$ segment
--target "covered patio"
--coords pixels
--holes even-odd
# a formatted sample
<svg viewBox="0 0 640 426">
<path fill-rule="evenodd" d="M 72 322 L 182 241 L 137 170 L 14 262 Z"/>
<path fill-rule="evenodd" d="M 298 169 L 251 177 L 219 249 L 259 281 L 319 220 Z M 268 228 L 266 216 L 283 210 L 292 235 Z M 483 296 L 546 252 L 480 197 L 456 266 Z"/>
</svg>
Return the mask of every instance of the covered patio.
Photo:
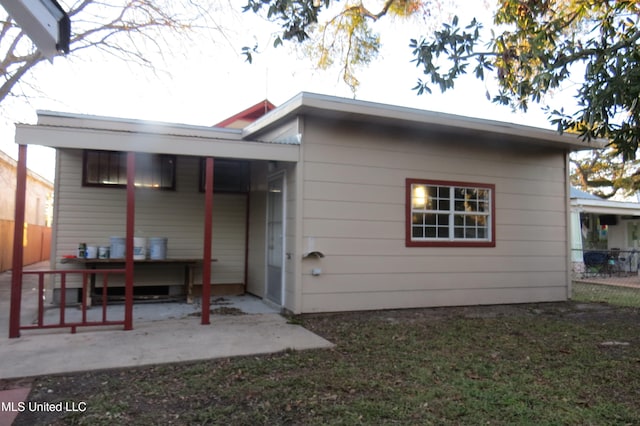
<svg viewBox="0 0 640 426">
<path fill-rule="evenodd" d="M 64 327 L 75 331 L 76 327 L 104 325 L 122 325 L 125 330 L 133 329 L 133 299 L 135 282 L 134 273 L 140 265 L 134 254 L 134 239 L 138 230 L 143 228 L 151 214 L 157 228 L 181 228 L 174 219 L 182 214 L 167 212 L 164 216 L 159 206 L 181 203 L 182 186 L 175 189 L 173 201 L 148 201 L 153 198 L 163 200 L 167 193 L 141 182 L 136 170 L 139 155 L 168 156 L 183 163 L 180 173 L 186 173 L 186 158 L 201 159 L 200 195 L 193 191 L 187 197 L 190 203 L 184 219 L 185 226 L 192 229 L 191 236 L 185 237 L 166 263 L 196 260 L 202 269 L 198 271 L 201 291 L 200 324 L 209 324 L 212 289 L 212 263 L 218 260 L 212 250 L 216 233 L 213 211 L 218 199 L 214 193 L 216 161 L 232 159 L 249 165 L 252 170 L 245 195 L 238 195 L 245 207 L 243 270 L 238 272 L 244 290 L 261 297 L 267 297 L 283 308 L 284 297 L 277 293 L 284 292 L 284 228 L 285 214 L 283 190 L 269 190 L 273 178 L 281 175 L 280 185 L 285 186 L 284 176 L 287 170 L 295 172 L 299 141 L 289 140 L 282 143 L 263 143 L 242 140 L 242 130 L 237 130 L 141 122 L 134 120 L 106 121 L 100 118 L 54 113 L 39 113 L 38 126 L 18 125 L 16 138 L 19 148 L 16 220 L 9 336 L 19 338 L 21 329 Z M 20 324 L 20 294 L 25 275 L 21 267 L 24 213 L 27 147 L 30 143 L 54 147 L 58 151 L 56 189 L 56 211 L 58 220 L 66 214 L 67 228 L 72 230 L 63 236 L 62 225 L 56 228 L 51 270 L 26 273 L 38 275 L 39 312 L 44 311 L 44 300 L 51 300 L 53 291 L 57 293 L 57 302 L 62 307 L 75 297 L 68 291 L 77 289 L 82 317 L 79 321 L 71 321 L 61 308 L 59 324 L 46 324 L 41 313 L 35 324 Z M 121 153 L 126 156 L 126 180 L 117 182 L 125 191 L 124 200 L 114 204 L 122 206 L 109 209 L 115 213 L 112 228 L 122 226 L 117 217 L 124 219 L 125 253 L 121 269 L 85 269 L 76 265 L 70 267 L 61 264 L 61 257 L 71 250 L 70 238 L 78 238 L 76 228 L 88 227 L 82 217 L 105 213 L 87 199 L 82 206 L 84 212 L 62 213 L 58 208 L 66 202 L 59 194 L 77 186 L 80 195 L 100 192 L 113 194 L 114 189 L 93 188 L 87 184 L 83 165 L 83 187 L 67 184 L 65 174 L 70 168 L 60 156 L 72 158 L 78 153 L 85 152 L 99 148 L 103 152 Z M 96 280 L 105 292 L 119 279 L 124 290 L 124 318 L 112 320 L 107 318 L 106 296 L 102 301 L 101 319 L 93 320 L 88 314 Z M 249 235 L 251 225 L 257 226 L 259 232 L 268 228 L 279 231 L 280 244 L 268 245 L 279 251 L 268 258 L 278 260 L 279 290 L 269 293 L 268 276 L 265 261 L 256 262 L 255 269 L 250 270 L 250 257 L 257 259 L 266 257 L 266 239 Z M 274 221 L 280 227 L 266 224 L 267 202 L 264 198 L 281 203 L 281 208 L 270 209 L 281 216 Z M 162 219 L 170 216 L 173 222 L 162 225 Z M 194 217 L 201 217 L 200 225 L 194 228 Z M 269 192 L 279 193 L 278 198 L 268 196 Z M 254 286 L 249 286 L 248 275 L 253 279 Z M 146 206 L 148 213 L 136 213 Z M 188 279 L 191 287 L 193 276 L 192 270 Z M 109 235 L 110 230 L 104 230 L 100 236 Z M 173 171 L 173 186 L 177 177 Z M 102 273 L 104 278 L 96 279 Z"/>
</svg>

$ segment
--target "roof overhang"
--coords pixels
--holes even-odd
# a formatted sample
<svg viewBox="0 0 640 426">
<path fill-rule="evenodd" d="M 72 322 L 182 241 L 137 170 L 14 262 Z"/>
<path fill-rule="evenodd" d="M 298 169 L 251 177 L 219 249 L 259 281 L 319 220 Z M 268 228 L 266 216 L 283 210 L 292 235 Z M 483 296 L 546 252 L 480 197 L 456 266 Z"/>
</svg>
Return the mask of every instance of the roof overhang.
<svg viewBox="0 0 640 426">
<path fill-rule="evenodd" d="M 627 216 L 640 216 L 640 204 L 631 202 L 622 202 L 605 200 L 577 199 L 573 198 L 571 201 L 571 210 L 588 213 L 601 214 Z"/>
<path fill-rule="evenodd" d="M 124 151 L 232 158 L 297 162 L 299 158 L 299 145 L 257 142 L 242 140 L 241 130 L 236 130 L 137 120 L 111 118 L 40 111 L 37 125 L 17 124 L 15 143 L 39 145 L 55 148 L 84 149 L 94 149 L 118 151 Z"/>
<path fill-rule="evenodd" d="M 411 108 L 302 92 L 284 104 L 260 118 L 243 129 L 243 138 L 249 139 L 258 137 L 283 121 L 301 115 L 310 115 L 338 120 L 358 121 L 367 123 L 397 126 L 465 135 L 481 135 L 511 142 L 517 142 L 571 150 L 587 150 L 605 147 L 605 142 L 600 140 L 587 142 L 572 134 L 561 134 L 555 131 L 510 123 L 480 119 Z"/>
</svg>

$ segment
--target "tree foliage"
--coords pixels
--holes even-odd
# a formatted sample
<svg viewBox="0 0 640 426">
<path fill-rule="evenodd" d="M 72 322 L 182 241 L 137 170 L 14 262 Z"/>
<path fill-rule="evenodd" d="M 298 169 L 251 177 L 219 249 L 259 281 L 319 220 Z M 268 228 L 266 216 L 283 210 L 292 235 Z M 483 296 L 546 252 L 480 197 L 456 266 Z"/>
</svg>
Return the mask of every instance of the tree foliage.
<svg viewBox="0 0 640 426">
<path fill-rule="evenodd" d="M 274 39 L 274 46 L 279 46 L 285 41 L 304 43 L 307 56 L 311 58 L 320 69 L 326 69 L 334 65 L 340 66 L 343 81 L 355 92 L 359 84 L 356 71 L 360 67 L 368 65 L 377 55 L 382 45 L 380 33 L 374 30 L 374 24 L 384 17 L 392 19 L 425 19 L 432 16 L 432 9 L 441 4 L 443 0 L 387 0 L 367 3 L 372 5 L 367 7 L 362 0 L 249 0 L 243 10 L 265 15 L 268 19 L 278 22 L 281 26 L 281 31 Z M 243 52 L 250 63 L 253 59 L 252 53 L 257 49 L 245 47 Z"/>
<path fill-rule="evenodd" d="M 69 56 L 78 56 L 81 51 L 88 49 L 98 50 L 117 59 L 136 63 L 154 69 L 154 64 L 150 57 L 156 54 L 163 55 L 172 38 L 187 37 L 194 31 L 206 27 L 210 29 L 217 27 L 205 4 L 200 5 L 189 0 L 172 1 L 168 0 L 122 0 L 110 1 L 88 0 L 59 1 L 70 17 L 72 28 Z M 0 21 L 0 103 L 9 95 L 20 96 L 25 91 L 17 89 L 20 84 L 29 84 L 24 78 L 34 67 L 45 59 L 25 33 L 10 17 L 5 15 Z"/>
<path fill-rule="evenodd" d="M 628 0 L 501 0 L 494 21 L 496 28 L 487 44 L 482 41 L 482 24 L 474 20 L 463 28 L 456 19 L 428 38 L 411 41 L 415 63 L 425 72 L 426 80 L 419 80 L 415 88 L 420 93 L 430 92 L 433 85 L 444 91 L 452 88 L 456 79 L 470 70 L 481 80 L 489 73 L 495 76 L 499 85 L 499 91 L 493 98 L 494 102 L 526 110 L 530 102 L 540 102 L 544 96 L 552 93 L 576 73 L 583 72 L 583 77 L 576 92 L 577 110 L 567 112 L 562 109 L 550 111 L 550 118 L 560 131 L 576 132 L 586 140 L 604 138 L 625 159 L 634 159 L 640 139 L 640 49 L 640 10 L 637 2 Z"/>
<path fill-rule="evenodd" d="M 413 59 L 425 76 L 416 83 L 415 90 L 420 94 L 431 93 L 433 86 L 445 91 L 453 88 L 456 80 L 463 74 L 471 73 L 480 79 L 495 78 L 498 83 L 497 93 L 488 96 L 495 102 L 524 110 L 570 84 L 576 85 L 577 106 L 571 110 L 560 108 L 549 110 L 550 121 L 561 131 L 575 132 L 585 139 L 606 139 L 624 159 L 634 159 L 640 139 L 640 49 L 640 4 L 634 0 L 498 0 L 490 37 L 482 23 L 476 20 L 463 24 L 456 18 L 438 30 L 410 42 Z M 316 50 L 320 65 L 338 62 L 344 67 L 343 77 L 355 90 L 354 72 L 355 64 L 364 65 L 378 52 L 379 40 L 368 26 L 385 15 L 426 16 L 438 1 L 388 0 L 381 3 L 379 10 L 372 12 L 359 0 L 249 0 L 244 9 L 258 13 L 264 10 L 269 18 L 280 22 L 283 30 L 275 42 L 276 46 L 286 40 L 301 42 L 310 39 L 312 32 L 319 29 L 323 36 Z M 333 18 L 320 25 L 320 14 L 325 11 Z M 349 46 L 337 53 L 330 49 L 337 45 Z M 342 5 L 340 12 L 330 12 L 338 5 Z"/>
<path fill-rule="evenodd" d="M 570 176 L 572 185 L 599 196 L 608 199 L 615 196 L 630 197 L 640 191 L 640 174 L 638 167 L 640 160 L 623 160 L 612 147 L 602 150 L 594 150 L 571 158 L 572 171 Z"/>
</svg>

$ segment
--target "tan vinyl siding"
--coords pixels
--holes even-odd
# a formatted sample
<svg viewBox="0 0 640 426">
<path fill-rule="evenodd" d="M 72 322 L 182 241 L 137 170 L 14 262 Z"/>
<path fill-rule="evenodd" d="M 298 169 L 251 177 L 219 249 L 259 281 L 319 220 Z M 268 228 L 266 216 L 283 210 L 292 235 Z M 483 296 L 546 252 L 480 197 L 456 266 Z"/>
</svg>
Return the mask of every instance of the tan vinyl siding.
<svg viewBox="0 0 640 426">
<path fill-rule="evenodd" d="M 353 126 L 341 122 L 307 119 L 305 123 L 304 160 L 303 238 L 314 238 L 316 248 L 325 254 L 326 258 L 302 260 L 303 312 L 408 307 L 563 300 L 566 296 L 566 242 L 565 171 L 564 152 L 558 150 L 509 145 L 507 141 L 495 142 L 469 136 L 461 137 L 412 133 L 399 129 Z M 405 178 L 440 180 L 494 184 L 496 188 L 496 247 L 405 247 Z M 314 266 L 323 269 L 320 276 L 311 276 Z"/>
<path fill-rule="evenodd" d="M 57 227 L 55 248 L 57 260 L 66 254 L 75 254 L 79 242 L 98 245 L 108 245 L 110 236 L 124 236 L 126 216 L 126 190 L 119 188 L 82 187 L 82 150 L 59 150 L 60 168 L 56 206 L 56 219 Z M 135 207 L 135 236 L 168 238 L 167 258 L 201 258 L 203 251 L 204 194 L 199 191 L 199 158 L 186 156 L 177 158 L 177 191 L 165 191 L 142 189 L 136 190 Z M 218 260 L 212 266 L 212 283 L 217 284 L 244 283 L 246 210 L 247 194 L 233 194 L 215 193 L 214 198 L 213 227 L 213 257 Z M 136 285 L 181 284 L 183 275 L 181 270 L 174 267 L 174 271 L 156 269 L 155 273 L 150 271 L 136 278 Z M 197 270 L 195 282 L 201 283 L 201 273 Z M 71 266 L 58 264 L 57 268 L 68 268 Z"/>
<path fill-rule="evenodd" d="M 333 311 L 416 308 L 421 307 L 455 306 L 493 304 L 501 304 L 522 303 L 528 301 L 564 300 L 566 296 L 566 288 L 555 286 L 537 288 L 533 287 L 516 288 L 511 287 L 496 289 L 462 289 L 452 288 L 444 290 L 390 291 L 359 293 L 344 293 L 339 295 L 330 293 L 307 293 L 304 298 L 303 311 L 310 312 L 316 309 L 322 309 L 326 312 Z"/>
</svg>

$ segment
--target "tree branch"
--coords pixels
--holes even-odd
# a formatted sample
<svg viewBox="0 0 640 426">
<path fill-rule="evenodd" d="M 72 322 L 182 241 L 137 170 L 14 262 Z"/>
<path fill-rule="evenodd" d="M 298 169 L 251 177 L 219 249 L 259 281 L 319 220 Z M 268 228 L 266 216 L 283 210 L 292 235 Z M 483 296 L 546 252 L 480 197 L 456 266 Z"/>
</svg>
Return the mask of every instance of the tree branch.
<svg viewBox="0 0 640 426">
<path fill-rule="evenodd" d="M 373 20 L 374 21 L 378 20 L 387 14 L 390 8 L 396 0 L 387 0 L 384 4 L 382 8 L 379 13 L 374 13 L 370 11 L 365 7 L 363 3 L 345 9 L 345 12 L 349 11 L 350 12 L 357 12 L 362 16 Z"/>
<path fill-rule="evenodd" d="M 606 48 L 595 48 L 583 49 L 578 52 L 571 55 L 560 55 L 553 64 L 553 68 L 559 68 L 574 62 L 591 57 L 595 55 L 604 55 L 608 56 L 612 55 L 619 50 L 628 47 L 635 47 L 634 44 L 640 40 L 640 31 L 636 30 L 635 34 L 629 38 L 618 42 Z"/>
<path fill-rule="evenodd" d="M 36 52 L 27 59 L 20 68 L 13 73 L 0 87 L 0 101 L 6 97 L 11 92 L 14 87 L 25 74 L 36 64 L 44 59 L 40 52 Z"/>
</svg>

